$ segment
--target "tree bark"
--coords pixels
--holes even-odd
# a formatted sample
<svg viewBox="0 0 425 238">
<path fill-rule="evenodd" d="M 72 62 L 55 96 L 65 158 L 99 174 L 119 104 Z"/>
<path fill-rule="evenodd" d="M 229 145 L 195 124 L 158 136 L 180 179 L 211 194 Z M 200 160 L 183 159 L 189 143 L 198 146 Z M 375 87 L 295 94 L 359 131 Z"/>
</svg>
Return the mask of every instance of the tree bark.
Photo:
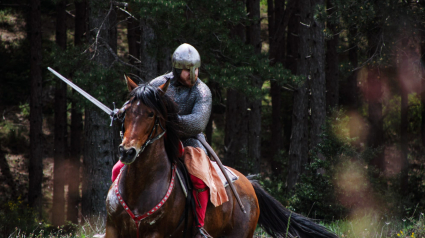
<svg viewBox="0 0 425 238">
<path fill-rule="evenodd" d="M 225 147 L 225 163 L 234 168 L 245 174 L 249 171 L 249 165 L 247 165 L 248 149 L 247 147 L 248 143 L 248 121 L 246 97 L 235 90 L 229 89 L 227 91 L 226 114 L 225 137 L 224 145 Z"/>
<path fill-rule="evenodd" d="M 109 125 L 110 121 L 98 109 L 87 109 L 85 112 L 85 145 L 83 165 L 83 180 L 82 184 L 83 188 L 82 199 L 82 215 L 90 220 L 94 219 L 98 216 L 105 217 L 106 215 L 105 201 L 108 190 L 111 183 L 111 169 L 114 163 L 114 154 L 113 133 Z"/>
<path fill-rule="evenodd" d="M 248 123 L 249 134 L 248 147 L 249 159 L 252 160 L 252 166 L 251 172 L 255 173 L 259 173 L 261 168 L 261 106 L 262 98 L 258 99 L 252 99 L 247 101 L 249 109 L 248 118 L 249 116 Z M 260 0 L 247 0 L 247 6 L 248 18 L 253 22 L 247 29 L 247 43 L 252 45 L 254 48 L 254 54 L 261 54 L 261 39 L 260 35 L 261 31 L 260 24 Z M 259 75 L 253 75 L 252 80 L 252 86 L 257 87 L 260 91 L 263 83 Z"/>
<path fill-rule="evenodd" d="M 105 203 L 104 202 L 109 188 L 111 175 L 111 168 L 115 160 L 114 132 L 109 126 L 110 122 L 106 116 L 97 109 L 86 109 L 85 114 L 85 143 L 83 166 L 83 184 L 82 205 L 82 215 L 86 218 L 90 220 L 98 216 L 106 217 Z M 116 24 L 112 24 L 115 18 L 115 13 L 111 5 L 110 1 L 102 0 L 94 0 L 90 2 L 89 25 L 89 29 L 97 29 L 92 31 L 92 41 L 100 29 L 99 36 L 113 48 L 117 41 L 116 34 Z M 114 61 L 114 58 L 109 52 L 107 48 L 103 45 L 98 45 L 94 61 L 106 68 Z M 109 19 L 104 20 L 107 16 Z"/>
<path fill-rule="evenodd" d="M 368 117 L 370 124 L 370 128 L 367 141 L 369 146 L 373 148 L 377 148 L 382 145 L 383 141 L 383 134 L 382 101 L 382 91 L 381 74 L 379 68 L 376 66 L 370 66 L 368 71 L 367 84 L 368 90 L 367 88 L 368 108 Z M 381 171 L 384 169 L 383 157 L 380 152 L 370 163 Z"/>
<path fill-rule="evenodd" d="M 233 89 L 228 89 L 226 95 L 226 108 L 225 137 L 224 144 L 225 154 L 224 159 L 225 163 L 245 174 L 249 171 L 251 165 L 247 162 L 248 154 L 248 119 L 247 110 L 248 108 L 246 96 Z M 242 42 L 246 42 L 246 28 L 241 24 L 239 24 L 231 29 L 232 34 L 231 37 L 240 39 Z M 235 2 L 240 2 L 245 4 L 245 0 L 232 0 Z"/>
<path fill-rule="evenodd" d="M 284 62 L 285 67 L 290 70 L 292 74 L 297 75 L 297 66 L 299 59 L 298 49 L 299 47 L 299 38 L 300 18 L 300 9 L 298 1 L 295 1 L 293 8 L 293 12 L 290 18 L 288 25 L 287 36 L 286 53 L 285 57 Z M 292 115 L 290 116 L 284 116 L 283 128 L 284 132 L 284 148 L 289 151 L 291 139 L 292 129 Z M 284 111 L 288 113 L 292 114 L 293 110 L 293 100 L 294 96 L 293 93 L 289 93 L 285 92 L 284 95 L 287 98 L 292 98 L 284 103 Z"/>
<path fill-rule="evenodd" d="M 299 59 L 297 63 L 297 74 L 305 76 L 306 80 L 294 93 L 294 101 L 292 123 L 291 145 L 290 143 L 288 170 L 287 185 L 289 189 L 293 189 L 304 170 L 305 163 L 308 163 L 308 150 L 305 148 L 312 148 L 317 144 L 320 138 L 318 137 L 325 118 L 325 95 L 324 91 L 325 87 L 324 74 L 324 51 L 323 53 L 324 44 L 322 32 L 323 28 L 322 24 L 313 20 L 314 9 L 317 4 L 324 4 L 320 1 L 303 0 L 298 2 L 300 11 L 299 46 L 298 51 Z M 310 134 L 311 140 L 310 147 L 308 143 L 308 97 L 307 95 L 309 83 L 312 88 L 311 94 L 312 102 L 311 112 L 312 116 L 312 124 Z"/>
<path fill-rule="evenodd" d="M 356 112 L 360 106 L 360 102 L 359 98 L 360 92 L 357 81 L 357 70 L 354 70 L 347 79 L 347 84 L 342 91 L 342 93 L 345 97 L 346 105 L 349 112 L 351 111 Z M 358 48 L 356 42 L 353 40 L 351 40 L 349 45 L 348 58 L 350 63 L 353 69 L 358 68 L 358 59 L 357 50 Z M 358 128 L 355 123 L 349 123 L 349 129 L 350 137 L 353 138 L 358 137 Z M 355 38 L 357 34 L 357 29 L 353 28 L 350 31 L 350 35 L 349 39 L 351 38 Z"/>
<path fill-rule="evenodd" d="M 398 70 L 399 74 L 398 77 L 399 77 L 401 96 L 401 111 L 400 136 L 401 158 L 402 161 L 400 181 L 401 187 L 401 191 L 403 195 L 407 195 L 408 191 L 408 172 L 409 168 L 408 157 L 408 102 L 408 89 L 406 83 L 409 79 L 414 77 L 411 73 L 410 65 L 414 63 L 410 61 L 408 56 L 412 54 L 410 52 L 409 41 L 408 37 L 402 40 L 402 47 L 404 52 L 401 53 L 401 58 Z"/>
<path fill-rule="evenodd" d="M 326 54 L 326 105 L 327 105 L 326 109 L 329 114 L 331 108 L 338 109 L 339 99 L 339 71 L 338 64 L 339 64 L 337 48 L 339 41 L 339 36 L 338 31 L 337 24 L 332 23 L 328 22 L 327 26 L 333 36 L 328 40 L 326 42 L 327 49 Z M 331 0 L 326 0 L 328 10 L 329 8 L 329 15 L 332 15 L 335 11 L 335 7 L 333 5 Z"/>
<path fill-rule="evenodd" d="M 421 95 L 421 101 L 422 109 L 421 116 L 422 114 L 421 121 L 421 138 L 422 146 L 424 146 L 425 148 L 425 71 L 423 67 L 421 67 L 421 88 L 422 86 Z M 421 45 L 420 43 L 421 51 L 421 62 L 423 66 L 425 63 L 425 26 L 423 25 L 422 24 Z"/>
<path fill-rule="evenodd" d="M 84 41 L 86 37 L 85 36 L 87 29 L 87 0 L 76 0 L 74 1 L 76 13 L 75 14 L 75 26 L 74 41 L 74 45 L 81 45 Z"/>
<path fill-rule="evenodd" d="M 68 165 L 68 188 L 67 211 L 67 220 L 75 224 L 78 224 L 78 219 L 80 196 L 80 191 L 79 187 L 80 183 L 80 162 L 82 151 L 82 133 L 83 127 L 82 114 L 76 100 L 73 99 L 71 109 L 70 150 L 70 157 Z M 77 0 L 75 2 L 76 13 L 75 24 L 74 46 L 80 46 L 84 41 L 84 35 L 87 29 L 87 4 L 86 0 L 81 1 Z M 78 93 L 72 90 L 73 95 Z"/>
<path fill-rule="evenodd" d="M 301 19 L 300 18 L 300 9 L 298 1 L 295 0 L 295 4 L 293 6 L 294 10 L 292 15 L 290 18 L 288 26 L 287 43 L 285 62 L 285 64 L 284 64 L 287 69 L 291 70 L 292 74 L 297 74 L 297 64 L 299 60 L 299 52 L 298 54 L 299 46 L 299 42 L 300 38 L 299 33 L 301 25 L 300 24 Z"/>
<path fill-rule="evenodd" d="M 9 186 L 10 191 L 11 199 L 17 199 L 17 190 L 15 181 L 13 176 L 10 170 L 10 167 L 6 158 L 6 152 L 4 151 L 0 148 L 0 168 L 1 174 L 5 177 L 5 181 L 8 186 Z"/>
<path fill-rule="evenodd" d="M 311 23 L 311 37 L 308 43 L 311 51 L 311 58 L 309 58 L 309 67 L 307 77 L 311 76 L 311 80 L 309 80 L 311 89 L 311 116 L 310 145 L 309 149 L 314 149 L 321 141 L 320 135 L 323 131 L 322 127 L 324 126 L 326 118 L 326 90 L 325 67 L 325 46 L 323 30 L 324 30 L 324 23 L 313 20 L 315 6 L 324 4 L 324 0 L 315 0 L 311 2 L 311 12 L 309 16 L 312 17 L 307 21 Z M 322 160 L 325 158 L 320 156 Z"/>
<path fill-rule="evenodd" d="M 270 144 L 271 155 L 269 159 L 269 163 L 272 169 L 272 173 L 277 177 L 281 172 L 281 166 L 280 155 L 283 148 L 283 134 L 282 119 L 281 115 L 282 111 L 282 99 L 281 95 L 282 93 L 281 86 L 276 82 L 272 80 L 270 87 L 270 93 L 272 100 L 272 122 L 270 130 L 271 130 L 271 146 Z M 284 11 L 284 1 L 277 1 L 269 0 L 268 2 L 269 40 L 270 51 L 269 52 L 269 57 L 272 64 L 279 62 L 284 64 L 285 50 L 285 34 L 281 37 L 275 37 L 282 34 L 276 34 L 276 26 L 281 26 L 283 22 L 282 20 L 285 16 L 285 14 L 291 14 L 287 11 Z M 278 27 L 279 30 L 285 32 L 285 27 Z"/>
<path fill-rule="evenodd" d="M 138 39 L 140 39 L 140 28 L 139 23 L 136 19 L 131 18 L 127 20 L 127 35 L 129 50 L 129 54 L 138 59 L 140 58 L 140 43 L 137 43 Z M 129 63 L 133 64 L 137 61 L 134 58 L 130 57 L 129 59 Z"/>
<path fill-rule="evenodd" d="M 146 83 L 158 76 L 158 62 L 156 57 L 157 53 L 155 49 L 153 49 L 153 44 L 155 40 L 155 32 L 149 24 L 147 19 L 140 19 L 141 32 L 141 36 L 140 40 L 141 44 L 140 49 L 141 69 L 145 72 L 141 77 Z"/>
<path fill-rule="evenodd" d="M 30 53 L 31 57 L 30 68 L 31 91 L 30 110 L 30 151 L 29 174 L 29 186 L 28 201 L 30 206 L 34 208 L 34 211 L 38 213 L 39 217 L 41 217 L 42 207 L 42 189 L 43 167 L 42 157 L 43 153 L 42 148 L 39 143 L 42 139 L 42 73 L 41 69 L 42 57 L 41 21 L 40 0 L 32 0 L 30 3 L 30 22 L 28 23 L 30 26 Z"/>
<path fill-rule="evenodd" d="M 367 92 L 366 97 L 368 100 L 368 116 L 370 127 L 368 136 L 367 141 L 368 146 L 372 148 L 377 148 L 383 144 L 383 126 L 382 103 L 382 84 L 381 80 L 382 76 L 381 71 L 377 65 L 370 64 L 368 67 L 367 86 Z M 369 57 L 374 57 L 375 52 L 378 47 L 379 37 L 376 33 L 368 32 Z M 376 167 L 380 171 L 384 171 L 384 158 L 382 153 L 379 153 L 371 160 L 371 164 Z"/>
<path fill-rule="evenodd" d="M 56 81 L 55 92 L 55 117 L 54 140 L 54 160 L 53 183 L 53 194 L 52 217 L 52 223 L 55 227 L 60 226 L 65 224 L 65 192 L 64 188 L 65 184 L 65 161 L 67 145 L 67 111 L 66 113 L 67 106 L 67 102 L 66 98 L 67 88 L 66 84 L 61 81 Z M 58 1 L 56 8 L 56 43 L 61 49 L 66 50 L 66 45 L 67 37 L 66 33 L 67 29 L 66 22 L 66 0 Z"/>
<path fill-rule="evenodd" d="M 287 184 L 289 190 L 293 189 L 295 185 L 298 181 L 301 175 L 305 171 L 304 167 L 308 162 L 308 150 L 305 148 L 308 148 L 308 109 L 307 84 L 305 83 L 294 92 L 294 99 L 292 121 L 292 129 L 290 146 L 289 153 L 288 169 Z"/>
</svg>

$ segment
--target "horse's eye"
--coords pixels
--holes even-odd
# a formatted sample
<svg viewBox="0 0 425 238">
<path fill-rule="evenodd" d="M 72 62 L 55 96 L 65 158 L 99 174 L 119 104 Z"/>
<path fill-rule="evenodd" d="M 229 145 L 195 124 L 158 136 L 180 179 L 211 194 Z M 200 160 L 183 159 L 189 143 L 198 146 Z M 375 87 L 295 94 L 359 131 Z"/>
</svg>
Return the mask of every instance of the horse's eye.
<svg viewBox="0 0 425 238">
<path fill-rule="evenodd" d="M 149 116 L 150 118 L 154 116 L 154 114 L 155 113 L 151 112 L 148 114 L 148 118 Z"/>
</svg>

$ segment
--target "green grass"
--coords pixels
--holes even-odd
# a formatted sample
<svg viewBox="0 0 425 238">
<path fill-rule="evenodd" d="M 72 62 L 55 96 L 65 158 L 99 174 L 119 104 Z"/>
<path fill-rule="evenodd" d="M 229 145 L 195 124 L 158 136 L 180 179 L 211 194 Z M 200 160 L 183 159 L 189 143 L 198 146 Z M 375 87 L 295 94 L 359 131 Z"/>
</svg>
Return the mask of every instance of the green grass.
<svg viewBox="0 0 425 238">
<path fill-rule="evenodd" d="M 328 224 L 322 224 L 342 238 L 420 238 L 425 237 L 425 231 L 424 214 L 420 213 L 415 217 L 405 218 L 407 219 L 398 218 L 386 219 L 385 217 L 376 215 L 370 215 L 362 217 L 363 218 L 335 221 Z M 80 226 L 68 224 L 69 225 L 59 228 L 54 228 L 47 224 L 40 223 L 38 227 L 31 232 L 27 233 L 24 232 L 18 228 L 7 237 L 28 238 L 42 237 L 57 238 L 61 237 L 66 238 L 83 237 L 81 238 L 92 237 L 96 234 L 104 233 L 104 224 L 102 219 L 98 219 L 93 226 L 86 222 L 85 224 Z M 269 238 L 271 237 L 260 228 L 257 228 L 253 238 Z"/>
</svg>

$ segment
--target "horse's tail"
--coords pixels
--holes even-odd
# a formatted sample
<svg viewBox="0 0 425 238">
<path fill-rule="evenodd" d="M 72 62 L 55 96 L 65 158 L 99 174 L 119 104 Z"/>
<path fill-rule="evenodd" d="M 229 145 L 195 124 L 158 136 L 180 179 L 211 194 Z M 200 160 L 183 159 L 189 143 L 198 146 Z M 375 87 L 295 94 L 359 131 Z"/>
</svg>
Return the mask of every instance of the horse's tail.
<svg viewBox="0 0 425 238">
<path fill-rule="evenodd" d="M 258 224 L 270 235 L 276 238 L 280 237 L 323 238 L 336 238 L 338 237 L 326 228 L 320 225 L 315 223 L 308 218 L 293 212 L 287 209 L 263 189 L 256 181 L 250 180 L 250 181 L 254 188 L 260 207 L 260 214 Z"/>
</svg>

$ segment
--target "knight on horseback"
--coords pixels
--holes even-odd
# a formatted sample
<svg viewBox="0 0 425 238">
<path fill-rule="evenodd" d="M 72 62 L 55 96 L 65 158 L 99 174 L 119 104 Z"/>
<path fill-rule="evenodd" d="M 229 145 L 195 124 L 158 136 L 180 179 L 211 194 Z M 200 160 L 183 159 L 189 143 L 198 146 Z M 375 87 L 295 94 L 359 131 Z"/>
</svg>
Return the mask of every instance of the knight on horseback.
<svg viewBox="0 0 425 238">
<path fill-rule="evenodd" d="M 172 56 L 172 72 L 158 77 L 151 81 L 150 85 L 157 87 L 163 84 L 168 80 L 172 80 L 171 81 L 166 93 L 173 98 L 179 108 L 180 138 L 182 140 L 184 147 L 192 147 L 201 149 L 207 155 L 207 150 L 196 137 L 204 131 L 210 118 L 212 105 L 212 97 L 211 92 L 208 86 L 198 78 L 199 68 L 201 65 L 201 61 L 199 53 L 192 45 L 186 44 L 181 44 L 174 52 Z M 193 195 L 196 201 L 196 213 L 199 223 L 196 238 L 201 237 L 209 237 L 208 233 L 203 229 L 205 216 L 209 195 L 209 188 L 202 179 L 190 174 L 193 185 Z"/>
<path fill-rule="evenodd" d="M 149 83 L 151 86 L 158 87 L 170 80 L 166 94 L 174 100 L 179 110 L 178 117 L 179 117 L 180 131 L 179 136 L 185 148 L 185 161 L 193 187 L 193 196 L 196 202 L 196 214 L 198 222 L 194 237 L 198 238 L 211 237 L 204 228 L 205 215 L 209 199 L 210 189 L 206 183 L 210 184 L 214 182 L 208 174 L 215 173 L 215 171 L 205 172 L 212 167 L 208 165 L 209 161 L 207 150 L 203 145 L 196 137 L 203 136 L 202 132 L 205 130 L 211 114 L 212 102 L 212 97 L 211 92 L 208 86 L 198 78 L 199 68 L 201 65 L 201 60 L 198 51 L 191 45 L 185 43 L 179 46 L 174 52 L 172 56 L 172 72 L 165 74 L 154 79 Z M 212 185 L 213 187 L 215 196 L 210 200 L 216 207 L 229 200 L 223 186 L 221 190 L 219 186 Z M 119 161 L 114 167 L 112 179 L 114 181 L 120 170 L 125 165 Z"/>
</svg>

